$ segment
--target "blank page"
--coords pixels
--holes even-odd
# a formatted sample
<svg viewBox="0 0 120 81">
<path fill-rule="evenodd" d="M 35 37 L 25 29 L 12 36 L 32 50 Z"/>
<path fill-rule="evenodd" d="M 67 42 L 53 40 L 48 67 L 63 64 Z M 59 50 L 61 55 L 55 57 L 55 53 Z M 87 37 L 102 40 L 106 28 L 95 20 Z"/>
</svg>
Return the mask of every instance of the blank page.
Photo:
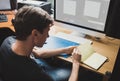
<svg viewBox="0 0 120 81">
<path fill-rule="evenodd" d="M 85 64 L 97 70 L 107 59 L 108 58 L 100 54 L 96 53 L 95 53 L 93 54 L 89 57 L 89 58 L 84 61 Z"/>
</svg>

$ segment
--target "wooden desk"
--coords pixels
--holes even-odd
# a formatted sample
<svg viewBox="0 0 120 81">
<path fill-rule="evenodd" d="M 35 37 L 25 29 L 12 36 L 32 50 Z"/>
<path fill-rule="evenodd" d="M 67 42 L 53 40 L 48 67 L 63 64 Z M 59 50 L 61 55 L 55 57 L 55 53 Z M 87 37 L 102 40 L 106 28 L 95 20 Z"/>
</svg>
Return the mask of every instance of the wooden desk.
<svg viewBox="0 0 120 81">
<path fill-rule="evenodd" d="M 102 43 L 102 41 L 99 41 L 99 42 L 92 39 L 90 40 L 93 40 L 93 45 L 92 45 L 96 52 L 97 52 L 109 58 L 108 62 L 105 62 L 102 66 L 101 68 L 96 71 L 97 70 L 92 69 L 89 67 L 83 64 L 81 65 L 84 67 L 89 70 L 90 70 L 94 71 L 103 75 L 107 72 L 105 71 L 109 71 L 112 72 L 116 58 L 117 54 L 120 44 L 120 40 L 119 39 L 111 40 L 113 41 L 109 40 L 108 41 L 105 37 L 105 40 L 104 38 Z M 58 26 L 53 26 L 50 31 L 50 34 L 55 34 L 60 31 L 61 32 L 67 33 L 71 33 L 73 31 L 69 30 L 68 30 Z M 8 22 L 6 22 L 0 23 L 0 27 L 10 27 L 13 31 L 14 29 L 12 25 L 11 20 L 14 16 L 15 15 L 13 15 L 8 15 Z M 72 62 L 71 57 L 67 58 L 68 59 L 64 58 L 60 57 L 60 58 L 71 62 L 71 60 Z"/>
<path fill-rule="evenodd" d="M 103 55 L 104 56 L 108 57 L 108 61 L 103 64 L 98 70 L 95 70 L 83 64 L 81 65 L 84 67 L 89 70 L 91 70 L 100 74 L 105 75 L 106 71 L 112 72 L 113 70 L 114 65 L 116 60 L 116 58 L 120 45 L 120 39 L 111 39 L 113 40 L 106 38 L 106 37 L 101 39 L 101 41 L 97 41 L 93 39 L 95 38 L 91 37 L 91 39 L 89 36 L 89 39 L 93 41 L 93 44 L 92 45 L 95 51 Z M 68 33 L 69 33 L 73 32 L 67 29 L 66 30 L 65 32 L 65 27 L 63 31 L 62 28 L 63 27 L 55 26 L 54 28 L 54 32 L 55 31 L 59 32 L 59 28 L 60 30 L 60 32 Z M 60 58 L 71 62 L 72 61 L 71 57 L 67 58 L 59 57 Z"/>
<path fill-rule="evenodd" d="M 14 16 L 12 11 L 10 12 L 5 13 L 9 15 L 7 15 L 8 21 L 9 22 L 2 22 L 0 23 L 0 27 L 8 27 L 13 30 L 14 30 L 14 28 L 11 22 L 11 21 Z"/>
<path fill-rule="evenodd" d="M 89 70 L 90 70 L 94 71 L 103 75 L 107 72 L 106 71 L 112 72 L 116 58 L 118 52 L 119 46 L 120 45 L 112 44 L 106 44 L 95 41 L 94 40 L 92 45 L 95 51 L 107 57 L 108 57 L 108 61 L 103 64 L 98 70 L 95 70 L 83 64 L 81 65 L 84 67 L 88 69 Z M 71 57 L 67 58 L 67 59 L 62 57 L 58 57 L 60 58 L 71 62 L 72 61 Z"/>
</svg>

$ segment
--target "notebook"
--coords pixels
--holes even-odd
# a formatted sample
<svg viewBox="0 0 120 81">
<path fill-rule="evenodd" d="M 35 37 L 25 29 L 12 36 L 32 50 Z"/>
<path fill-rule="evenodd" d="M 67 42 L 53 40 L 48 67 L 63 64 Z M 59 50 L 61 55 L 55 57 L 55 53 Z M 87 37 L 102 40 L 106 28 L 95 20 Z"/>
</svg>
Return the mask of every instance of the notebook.
<svg viewBox="0 0 120 81">
<path fill-rule="evenodd" d="M 100 54 L 95 51 L 94 50 L 92 46 L 90 44 L 86 43 L 85 44 L 79 45 L 78 48 L 80 51 L 81 56 L 82 55 L 81 61 L 85 64 L 92 68 L 96 70 L 100 68 L 104 63 L 107 59 L 108 58 Z"/>
</svg>

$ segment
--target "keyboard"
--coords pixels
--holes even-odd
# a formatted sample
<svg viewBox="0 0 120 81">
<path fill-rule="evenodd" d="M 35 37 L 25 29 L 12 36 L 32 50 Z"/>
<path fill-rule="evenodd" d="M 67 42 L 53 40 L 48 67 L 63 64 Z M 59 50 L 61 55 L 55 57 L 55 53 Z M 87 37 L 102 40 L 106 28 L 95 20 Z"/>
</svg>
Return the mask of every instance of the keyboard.
<svg viewBox="0 0 120 81">
<path fill-rule="evenodd" d="M 0 13 L 0 22 L 7 22 L 8 20 L 7 15 L 5 14 Z"/>
<path fill-rule="evenodd" d="M 54 36 L 59 37 L 67 40 L 81 44 L 87 43 L 92 44 L 94 42 L 90 40 L 82 37 L 78 37 L 73 35 L 64 33 L 63 32 L 59 32 Z"/>
</svg>

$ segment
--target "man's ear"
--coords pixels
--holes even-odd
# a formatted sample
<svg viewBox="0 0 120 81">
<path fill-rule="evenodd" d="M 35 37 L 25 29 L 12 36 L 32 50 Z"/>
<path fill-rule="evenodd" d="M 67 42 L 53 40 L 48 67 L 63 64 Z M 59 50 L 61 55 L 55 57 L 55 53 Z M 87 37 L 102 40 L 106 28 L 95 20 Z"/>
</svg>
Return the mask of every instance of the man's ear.
<svg viewBox="0 0 120 81">
<path fill-rule="evenodd" d="M 39 31 L 35 29 L 33 29 L 32 32 L 32 36 L 36 36 L 35 37 L 39 35 L 40 35 Z"/>
</svg>

